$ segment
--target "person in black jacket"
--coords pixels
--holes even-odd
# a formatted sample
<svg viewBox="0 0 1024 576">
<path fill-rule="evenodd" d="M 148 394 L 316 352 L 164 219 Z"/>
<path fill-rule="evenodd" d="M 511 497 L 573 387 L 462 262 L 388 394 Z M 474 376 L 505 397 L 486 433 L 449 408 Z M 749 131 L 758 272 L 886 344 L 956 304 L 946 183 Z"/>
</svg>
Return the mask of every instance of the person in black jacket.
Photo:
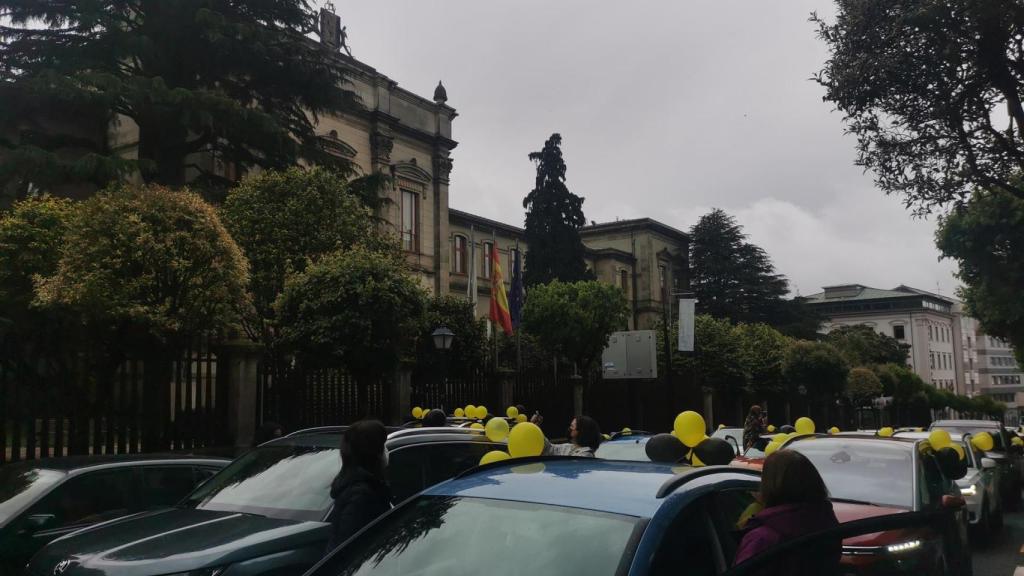
<svg viewBox="0 0 1024 576">
<path fill-rule="evenodd" d="M 331 516 L 332 533 L 328 546 L 328 552 L 343 543 L 391 507 L 391 494 L 384 477 L 387 456 L 385 450 L 386 430 L 379 421 L 367 420 L 355 423 L 343 433 L 340 446 L 342 462 L 342 469 L 332 483 L 331 496 L 334 500 L 334 509 Z"/>
</svg>

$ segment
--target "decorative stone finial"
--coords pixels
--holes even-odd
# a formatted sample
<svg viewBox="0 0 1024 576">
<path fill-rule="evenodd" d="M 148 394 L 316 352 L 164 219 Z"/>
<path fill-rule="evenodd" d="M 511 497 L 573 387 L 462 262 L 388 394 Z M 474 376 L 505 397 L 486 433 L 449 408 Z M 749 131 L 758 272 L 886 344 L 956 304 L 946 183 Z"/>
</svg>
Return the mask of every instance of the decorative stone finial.
<svg viewBox="0 0 1024 576">
<path fill-rule="evenodd" d="M 435 89 L 433 99 L 435 103 L 442 104 L 446 103 L 448 98 L 447 95 L 446 90 L 441 81 L 440 81 Z"/>
</svg>

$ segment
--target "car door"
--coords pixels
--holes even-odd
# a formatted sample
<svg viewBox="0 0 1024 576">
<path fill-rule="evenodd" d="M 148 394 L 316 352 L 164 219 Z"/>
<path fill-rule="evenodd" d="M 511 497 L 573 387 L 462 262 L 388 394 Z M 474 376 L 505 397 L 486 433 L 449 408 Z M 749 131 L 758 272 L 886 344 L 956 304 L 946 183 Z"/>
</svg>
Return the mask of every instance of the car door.
<svg viewBox="0 0 1024 576">
<path fill-rule="evenodd" d="M 22 518 L 32 518 L 34 526 L 23 532 L 27 547 L 33 553 L 54 539 L 93 524 L 125 515 L 136 509 L 135 493 L 133 489 L 134 471 L 131 467 L 119 467 L 76 474 L 54 489 L 24 513 Z"/>
<path fill-rule="evenodd" d="M 714 526 L 708 512 L 707 498 L 700 498 L 689 503 L 674 517 L 664 529 L 663 533 L 650 558 L 649 574 L 653 576 L 714 576 L 719 573 L 723 559 L 714 536 Z"/>
<path fill-rule="evenodd" d="M 960 497 L 960 492 L 954 483 L 943 475 L 940 467 L 931 453 L 919 453 L 917 460 L 917 480 L 921 511 L 942 511 L 942 497 L 947 495 Z M 967 531 L 968 526 L 967 511 L 962 505 L 958 510 L 948 510 L 943 517 L 947 519 L 938 526 L 941 531 L 947 554 L 947 563 L 958 566 L 962 562 L 966 562 L 969 555 L 969 547 Z"/>
<path fill-rule="evenodd" d="M 506 450 L 505 444 L 476 441 L 454 441 L 450 442 L 427 442 L 400 447 L 389 452 L 388 476 L 393 498 L 397 504 L 429 487 L 449 479 L 477 465 L 484 454 L 492 450 Z"/>
</svg>

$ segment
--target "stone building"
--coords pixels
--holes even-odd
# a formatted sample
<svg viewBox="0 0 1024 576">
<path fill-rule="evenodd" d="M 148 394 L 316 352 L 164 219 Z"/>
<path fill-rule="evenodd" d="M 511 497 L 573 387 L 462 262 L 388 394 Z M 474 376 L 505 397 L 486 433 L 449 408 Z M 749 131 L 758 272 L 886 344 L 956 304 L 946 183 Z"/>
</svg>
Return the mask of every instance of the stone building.
<svg viewBox="0 0 1024 576">
<path fill-rule="evenodd" d="M 925 381 L 936 387 L 961 394 L 965 394 L 961 325 L 960 315 L 956 300 L 902 285 L 889 291 L 856 284 L 823 287 L 823 292 L 806 297 L 806 303 L 826 320 L 822 328 L 826 333 L 843 325 L 867 325 L 910 346 L 908 365 Z"/>
</svg>

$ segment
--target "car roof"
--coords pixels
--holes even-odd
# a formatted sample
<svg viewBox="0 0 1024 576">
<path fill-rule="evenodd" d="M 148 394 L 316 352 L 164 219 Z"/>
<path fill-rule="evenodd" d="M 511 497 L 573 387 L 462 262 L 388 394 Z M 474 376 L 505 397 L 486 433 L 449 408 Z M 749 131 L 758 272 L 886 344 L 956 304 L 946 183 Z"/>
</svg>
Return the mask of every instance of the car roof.
<svg viewBox="0 0 1024 576">
<path fill-rule="evenodd" d="M 637 444 L 646 443 L 653 436 L 644 434 L 631 434 L 627 435 L 614 436 L 608 440 L 603 440 L 600 444 L 626 444 L 633 443 Z"/>
<path fill-rule="evenodd" d="M 488 441 L 483 430 L 446 427 L 429 428 L 391 429 L 387 439 L 386 445 L 389 450 L 413 444 L 420 444 L 436 442 L 479 442 Z M 299 446 L 323 448 L 339 448 L 342 432 L 348 427 L 333 426 L 307 429 L 290 434 L 267 442 L 262 446 Z"/>
<path fill-rule="evenodd" d="M 900 445 L 905 446 L 909 449 L 913 449 L 920 440 L 920 439 L 905 437 L 882 437 L 866 434 L 845 434 L 841 435 L 819 436 L 799 436 L 792 439 L 784 445 L 789 448 L 795 443 L 808 441 L 812 439 L 817 442 L 842 442 L 846 443 L 853 442 L 861 445 L 875 443 L 883 443 L 889 445 Z"/>
<path fill-rule="evenodd" d="M 1000 429 L 1002 426 L 1001 422 L 992 420 L 938 420 L 933 422 L 930 426 L 931 429 L 940 428 L 944 426 L 957 427 L 965 427 L 988 428 Z"/>
<path fill-rule="evenodd" d="M 613 461 L 596 458 L 535 458 L 518 462 L 511 460 L 474 469 L 454 479 L 427 489 L 423 494 L 429 496 L 450 496 L 483 498 L 572 507 L 640 517 L 652 517 L 664 501 L 659 496 L 660 489 L 671 481 L 678 481 L 679 474 L 700 469 L 650 462 Z M 720 471 L 728 476 L 751 477 L 742 470 L 734 468 Z"/>
<path fill-rule="evenodd" d="M 68 456 L 25 461 L 11 464 L 40 469 L 46 469 L 67 472 L 73 472 L 90 468 L 103 467 L 111 468 L 140 465 L 154 465 L 163 463 L 180 464 L 197 464 L 225 466 L 231 459 L 216 457 L 198 457 L 193 455 L 175 454 L 121 454 L 113 455 Z"/>
</svg>

